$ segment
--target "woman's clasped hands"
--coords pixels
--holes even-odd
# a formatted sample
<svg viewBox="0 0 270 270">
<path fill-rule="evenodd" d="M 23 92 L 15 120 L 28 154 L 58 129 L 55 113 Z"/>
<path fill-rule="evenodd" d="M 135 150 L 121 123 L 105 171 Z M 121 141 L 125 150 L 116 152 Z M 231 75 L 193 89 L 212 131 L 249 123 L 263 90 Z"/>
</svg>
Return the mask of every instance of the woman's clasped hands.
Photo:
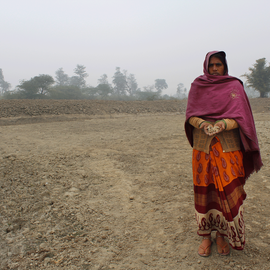
<svg viewBox="0 0 270 270">
<path fill-rule="evenodd" d="M 220 121 L 217 121 L 214 125 L 206 121 L 201 123 L 200 128 L 204 130 L 205 134 L 209 135 L 207 136 L 212 136 L 221 132 L 224 130 L 225 130 L 225 124 L 223 120 L 218 120 Z"/>
</svg>

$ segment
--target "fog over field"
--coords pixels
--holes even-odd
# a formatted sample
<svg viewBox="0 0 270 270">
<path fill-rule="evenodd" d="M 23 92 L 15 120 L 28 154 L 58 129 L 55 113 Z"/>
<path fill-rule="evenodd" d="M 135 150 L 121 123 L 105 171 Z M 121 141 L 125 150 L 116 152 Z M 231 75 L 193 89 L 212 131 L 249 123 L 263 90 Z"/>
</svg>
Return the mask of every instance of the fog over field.
<svg viewBox="0 0 270 270">
<path fill-rule="evenodd" d="M 267 33 L 267 27 L 270 23 L 269 11 L 270 7 L 270 2 L 266 0 L 237 0 L 219 1 L 207 0 L 203 1 L 195 0 L 188 1 L 178 0 L 133 0 L 129 1 L 121 0 L 55 0 L 24 0 L 10 0 L 1 4 L 0 19 L 2 27 L 1 52 L 1 61 L 0 66 L 7 82 L 11 83 L 13 89 L 22 80 L 27 80 L 40 74 L 55 75 L 55 71 L 61 68 L 71 77 L 77 64 L 84 65 L 88 74 L 87 83 L 92 86 L 96 86 L 98 80 L 102 74 L 107 74 L 110 83 L 116 67 L 134 74 L 140 88 L 154 84 L 155 79 L 165 79 L 168 85 L 168 89 L 164 90 L 165 94 L 175 94 L 177 86 L 181 82 L 188 90 L 193 79 L 202 73 L 202 65 L 206 52 L 213 50 L 224 50 L 227 54 L 230 74 L 238 77 L 247 72 L 257 59 L 265 57 L 269 62 L 270 58 L 269 44 L 270 37 Z"/>
</svg>

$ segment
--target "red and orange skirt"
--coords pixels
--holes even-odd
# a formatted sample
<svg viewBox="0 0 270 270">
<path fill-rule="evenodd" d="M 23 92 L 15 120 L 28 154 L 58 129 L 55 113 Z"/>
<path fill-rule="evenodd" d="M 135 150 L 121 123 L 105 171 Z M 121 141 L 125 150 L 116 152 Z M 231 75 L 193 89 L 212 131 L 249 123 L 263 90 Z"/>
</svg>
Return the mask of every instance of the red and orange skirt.
<svg viewBox="0 0 270 270">
<path fill-rule="evenodd" d="M 210 235 L 212 231 L 217 231 L 222 235 L 227 237 L 232 248 L 240 250 L 244 248 L 245 242 L 245 227 L 243 217 L 243 202 L 246 197 L 244 189 L 245 179 L 245 174 L 243 166 L 243 155 L 241 151 L 223 152 L 222 146 L 216 136 L 215 142 L 211 147 L 209 154 L 193 149 L 193 177 L 195 204 L 196 218 L 199 228 L 197 233 L 201 236 Z"/>
</svg>

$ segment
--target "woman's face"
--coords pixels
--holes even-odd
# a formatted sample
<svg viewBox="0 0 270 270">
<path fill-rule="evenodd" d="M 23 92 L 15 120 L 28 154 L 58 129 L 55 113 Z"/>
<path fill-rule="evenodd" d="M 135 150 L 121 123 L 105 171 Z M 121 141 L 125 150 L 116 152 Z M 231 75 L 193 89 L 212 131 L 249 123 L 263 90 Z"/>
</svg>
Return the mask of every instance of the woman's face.
<svg viewBox="0 0 270 270">
<path fill-rule="evenodd" d="M 210 61 L 208 67 L 208 71 L 210 75 L 215 75 L 220 76 L 224 75 L 225 69 L 225 68 L 223 64 L 220 59 L 214 56 L 213 55 L 210 59 Z"/>
</svg>

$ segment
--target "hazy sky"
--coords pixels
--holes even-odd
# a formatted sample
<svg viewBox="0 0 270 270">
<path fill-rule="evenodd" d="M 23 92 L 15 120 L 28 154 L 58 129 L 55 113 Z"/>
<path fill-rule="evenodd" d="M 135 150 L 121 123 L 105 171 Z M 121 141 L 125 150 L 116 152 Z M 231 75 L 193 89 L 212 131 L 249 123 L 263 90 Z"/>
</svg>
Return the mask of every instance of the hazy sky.
<svg viewBox="0 0 270 270">
<path fill-rule="evenodd" d="M 23 79 L 27 80 L 40 74 L 48 74 L 54 77 L 56 70 L 62 67 L 69 76 L 74 76 L 73 71 L 77 64 L 85 65 L 88 74 L 87 83 L 93 86 L 97 86 L 97 81 L 103 73 L 107 74 L 110 82 L 116 67 L 134 74 L 140 87 L 154 84 L 154 79 L 166 79 L 169 89 L 163 93 L 174 94 L 178 83 L 183 83 L 188 90 L 194 78 L 202 74 L 202 66 L 206 52 L 214 50 L 224 50 L 227 55 L 230 75 L 238 77 L 248 71 L 249 67 L 253 65 L 257 59 L 265 57 L 270 62 L 270 18 L 269 14 L 270 6 L 270 0 L 223 0 L 216 1 L 206 0 L 32 0 L 10 0 L 2 1 L 0 13 L 1 30 L 0 55 L 0 67 L 3 71 L 6 81 L 10 82 L 13 89 Z"/>
</svg>

